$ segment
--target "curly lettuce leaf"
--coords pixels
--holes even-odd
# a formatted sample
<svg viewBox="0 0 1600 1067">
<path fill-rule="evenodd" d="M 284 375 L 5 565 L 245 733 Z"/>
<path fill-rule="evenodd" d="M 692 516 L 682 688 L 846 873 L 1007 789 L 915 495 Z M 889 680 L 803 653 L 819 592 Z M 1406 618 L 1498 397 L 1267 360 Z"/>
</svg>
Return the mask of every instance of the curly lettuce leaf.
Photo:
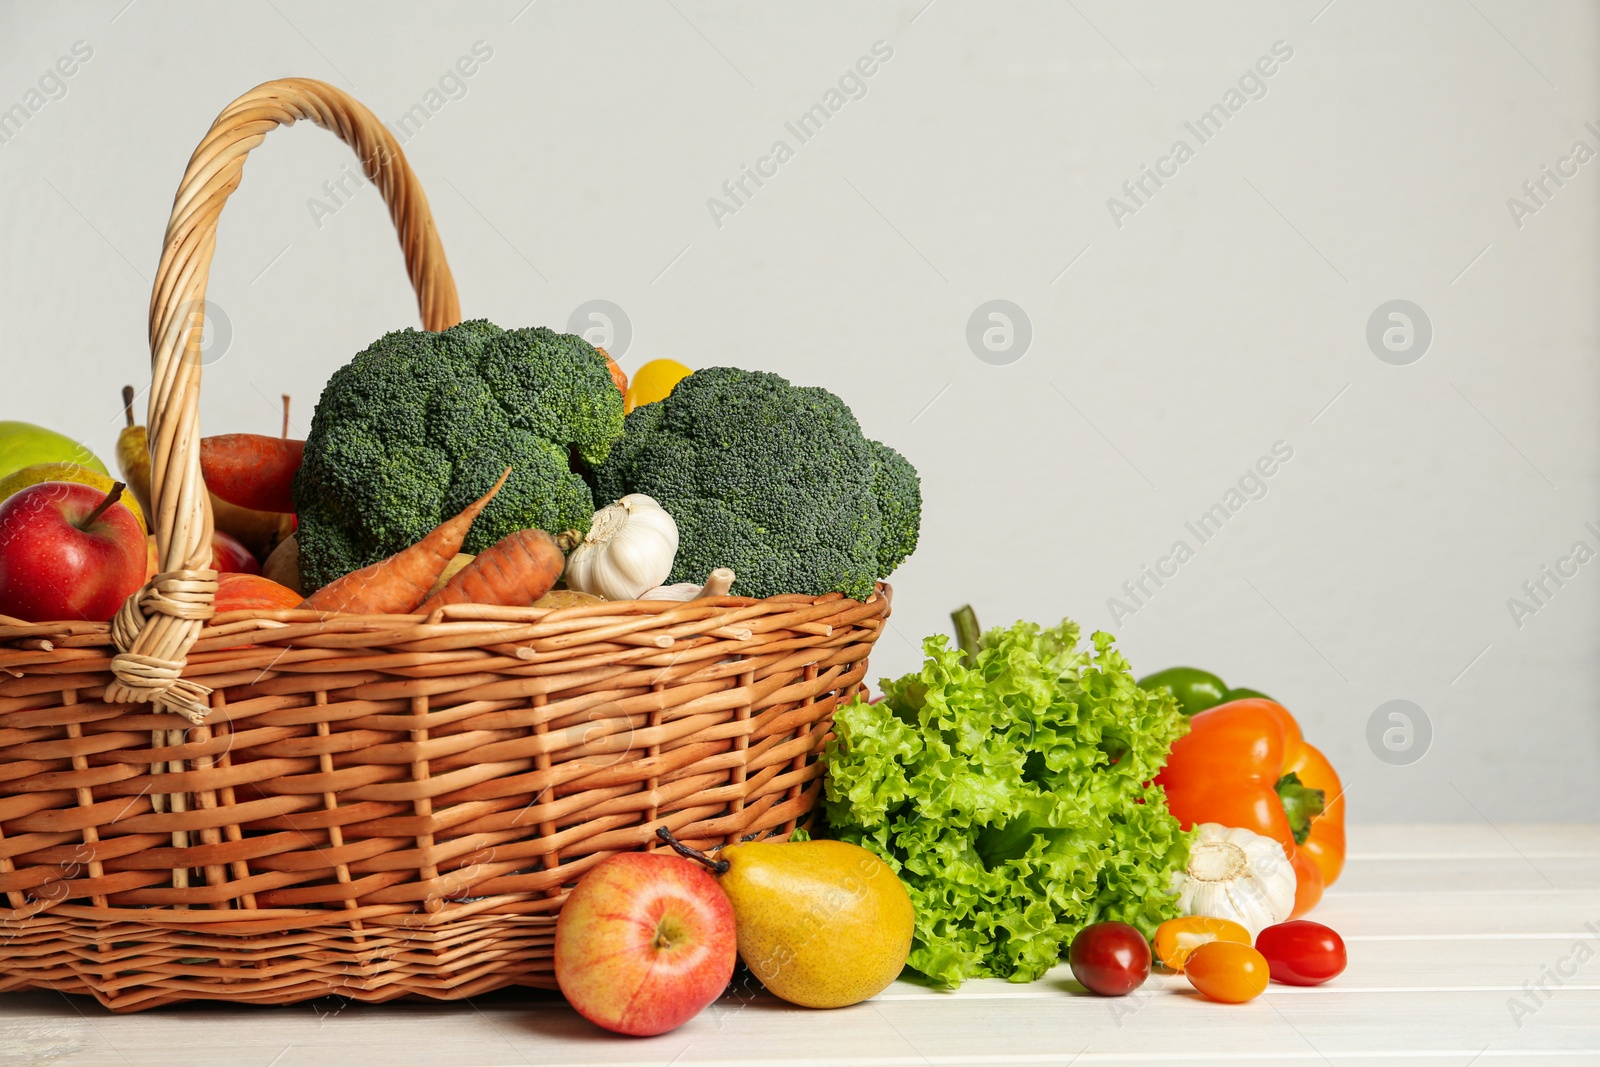
<svg viewBox="0 0 1600 1067">
<path fill-rule="evenodd" d="M 1129 922 L 1149 935 L 1160 922 L 1177 914 L 1171 879 L 1187 860 L 1189 843 L 1153 781 L 1172 743 L 1188 726 L 1169 693 L 1142 691 L 1109 633 L 1092 634 L 1092 650 L 1078 650 L 1079 627 L 1067 620 L 1050 630 L 1025 622 L 987 633 L 970 669 L 942 634 L 926 639 L 922 670 L 881 684 L 886 698 L 876 705 L 857 700 L 835 713 L 835 739 L 827 745 L 824 808 L 828 834 L 875 851 L 901 875 L 915 906 L 916 924 L 909 966 L 946 987 L 976 976 L 1033 981 L 1059 962 L 1075 933 L 1090 922 L 1113 919 Z"/>
</svg>

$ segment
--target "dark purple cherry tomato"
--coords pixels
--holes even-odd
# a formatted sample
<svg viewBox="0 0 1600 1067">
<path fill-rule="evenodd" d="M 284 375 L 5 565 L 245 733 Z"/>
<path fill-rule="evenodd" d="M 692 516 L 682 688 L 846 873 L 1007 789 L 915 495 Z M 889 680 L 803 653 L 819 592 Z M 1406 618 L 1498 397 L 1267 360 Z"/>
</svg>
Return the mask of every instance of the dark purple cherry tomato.
<svg viewBox="0 0 1600 1067">
<path fill-rule="evenodd" d="M 1305 986 L 1318 985 L 1339 975 L 1347 965 L 1346 947 L 1339 934 L 1327 926 L 1309 920 L 1296 920 L 1265 928 L 1256 938 L 1255 946 L 1268 962 L 1271 979 L 1284 984 Z"/>
<path fill-rule="evenodd" d="M 1082 929 L 1074 938 L 1069 949 L 1068 958 L 1074 977 L 1089 990 L 1103 996 L 1123 996 L 1141 986 L 1150 973 L 1152 958 L 1149 943 L 1135 927 L 1123 922 L 1108 921 L 1092 924 Z"/>
</svg>

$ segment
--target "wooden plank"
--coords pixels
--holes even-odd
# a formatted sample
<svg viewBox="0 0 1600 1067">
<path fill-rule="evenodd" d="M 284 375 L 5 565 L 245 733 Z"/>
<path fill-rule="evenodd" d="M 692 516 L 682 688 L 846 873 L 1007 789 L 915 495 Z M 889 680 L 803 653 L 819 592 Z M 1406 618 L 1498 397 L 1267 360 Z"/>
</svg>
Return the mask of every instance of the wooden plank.
<svg viewBox="0 0 1600 1067">
<path fill-rule="evenodd" d="M 597 1031 L 552 994 L 510 990 L 461 1003 L 346 1004 L 331 1000 L 277 1009 L 198 1004 L 114 1017 L 87 999 L 40 992 L 0 996 L 0 1063 L 169 1067 L 180 1048 L 182 1061 L 242 1067 L 384 1067 L 405 1062 L 440 1067 L 585 1064 L 769 1064 L 866 1067 L 913 1065 L 1260 1063 L 1465 1064 L 1600 1063 L 1600 847 L 1600 828 L 1477 826 L 1355 828 L 1348 872 L 1313 916 L 1345 934 L 1352 955 L 1349 970 L 1332 984 L 1313 988 L 1275 986 L 1251 1005 L 1223 1006 L 1202 1001 L 1180 976 L 1158 975 L 1131 998 L 1105 999 L 1084 995 L 1062 967 L 1037 983 L 971 982 L 954 994 L 901 981 L 871 1002 L 828 1014 L 794 1008 L 759 992 L 728 995 L 680 1030 L 649 1040 L 622 1039 Z"/>
<path fill-rule="evenodd" d="M 745 1062 L 836 1067 L 913 1064 L 1004 1064 L 1157 1062 L 1370 1061 L 1387 1053 L 1403 1053 L 1411 1060 L 1499 1062 L 1509 1052 L 1592 1063 L 1600 1054 L 1600 994 L 1557 996 L 1517 1028 L 1500 993 L 1387 996 L 1275 993 L 1246 1005 L 1222 1007 L 1184 993 L 1162 992 L 1114 1000 L 1070 993 L 1063 982 L 1052 1000 L 1012 999 L 964 1002 L 957 993 L 943 1001 L 870 1003 L 821 1015 L 766 998 L 717 1006 L 675 1032 L 652 1039 L 626 1040 L 599 1033 L 563 1005 L 546 999 L 487 998 L 476 1005 L 353 1006 L 321 1016 L 304 1008 L 263 1009 L 250 1017 L 228 1017 L 225 1038 L 216 1012 L 139 1015 L 70 1028 L 44 1024 L 6 1049 L 58 1050 L 56 1063 L 121 1061 L 133 1067 L 166 1067 L 179 1040 L 187 1062 L 227 1062 L 231 1067 L 374 1066 L 424 1062 L 433 1067 L 514 1064 L 721 1064 Z"/>
<path fill-rule="evenodd" d="M 1328 894 L 1338 896 L 1379 892 L 1416 893 L 1505 891 L 1504 892 L 1595 889 L 1600 886 L 1600 854 L 1555 855 L 1544 853 L 1489 856 L 1481 854 L 1466 856 L 1359 858 L 1348 861 L 1341 877 Z"/>
<path fill-rule="evenodd" d="M 1311 916 L 1350 937 L 1371 936 L 1438 937 L 1581 933 L 1587 923 L 1600 924 L 1600 889 L 1571 891 L 1507 892 L 1502 891 L 1418 893 L 1377 892 L 1345 895 L 1330 893 Z"/>
<path fill-rule="evenodd" d="M 1580 824 L 1493 824 L 1477 822 L 1453 824 L 1365 824 L 1351 828 L 1349 835 L 1349 855 L 1354 858 L 1397 855 L 1410 858 L 1443 855 L 1516 855 L 1518 851 L 1528 854 L 1569 855 L 1600 855 L 1600 825 Z"/>
</svg>

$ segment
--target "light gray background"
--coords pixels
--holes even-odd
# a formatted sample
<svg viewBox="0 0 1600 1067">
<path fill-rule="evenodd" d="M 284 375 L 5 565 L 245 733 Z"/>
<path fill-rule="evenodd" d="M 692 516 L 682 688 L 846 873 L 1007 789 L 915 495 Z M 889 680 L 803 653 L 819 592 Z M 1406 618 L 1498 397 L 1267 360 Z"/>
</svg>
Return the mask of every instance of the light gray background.
<svg viewBox="0 0 1600 1067">
<path fill-rule="evenodd" d="M 1590 562 L 1518 626 L 1507 601 L 1580 542 L 1600 550 L 1596 335 L 1598 159 L 1517 223 L 1507 201 L 1582 141 L 1600 151 L 1600 10 L 1580 2 L 1314 0 L 1291 4 L 932 3 L 738 5 L 676 0 L 615 4 L 179 3 L 110 3 L 0 6 L 0 108 L 12 107 L 80 40 L 94 55 L 0 150 L 0 418 L 28 418 L 80 437 L 111 460 L 123 382 L 148 385 L 145 314 L 171 199 L 189 154 L 225 103 L 257 82 L 291 74 L 326 79 L 396 120 L 481 40 L 493 54 L 405 145 L 428 191 L 470 317 L 562 327 L 585 300 L 613 300 L 631 320 L 630 371 L 651 357 L 769 369 L 845 396 L 870 434 L 895 444 L 921 468 L 926 499 L 921 549 L 895 576 L 895 624 L 874 655 L 874 676 L 913 669 L 920 635 L 947 629 L 949 609 L 971 600 L 986 624 L 1064 616 L 1108 628 L 1122 587 L 1185 538 L 1196 554 L 1114 629 L 1138 670 L 1194 662 L 1281 698 L 1347 777 L 1351 815 L 1362 820 L 1562 820 L 1600 817 L 1599 562 Z M 233 334 L 206 370 L 205 429 L 277 432 L 279 393 L 294 393 L 301 433 L 326 375 L 381 332 L 417 322 L 395 241 L 370 186 L 319 220 L 309 204 L 354 161 L 337 139 L 305 123 L 258 148 L 223 218 L 211 291 Z M 1419 304 L 1433 326 L 1431 347 L 1409 366 L 1380 362 L 1365 340 L 1369 315 L 1395 298 Z M 1023 308 L 1033 337 L 1020 361 L 992 366 L 968 349 L 967 318 L 992 298 Z M 807 144 L 784 129 L 881 40 L 894 54 Z M 1281 440 L 1294 456 L 1203 546 L 1185 529 Z M 1186 129 L 1280 40 L 1293 54 L 1205 145 Z M 1119 227 L 1106 202 L 1183 137 L 1197 152 Z M 1421 707 L 1433 738 L 1397 755 L 1368 740 L 1369 718 L 1391 699 Z M 783 138 L 795 153 L 720 227 L 707 201 Z"/>
</svg>

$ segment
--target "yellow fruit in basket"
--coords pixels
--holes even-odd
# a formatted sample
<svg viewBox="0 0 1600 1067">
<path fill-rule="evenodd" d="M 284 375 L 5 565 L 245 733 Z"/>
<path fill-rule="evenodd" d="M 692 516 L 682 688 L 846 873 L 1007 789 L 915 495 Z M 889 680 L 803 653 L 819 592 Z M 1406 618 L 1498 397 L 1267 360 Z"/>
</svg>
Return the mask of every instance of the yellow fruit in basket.
<svg viewBox="0 0 1600 1067">
<path fill-rule="evenodd" d="M 749 842 L 728 846 L 713 855 L 729 864 L 718 880 L 733 903 L 740 956 L 768 990 L 780 998 L 802 1006 L 820 1008 L 841 1007 L 863 1001 L 884 990 L 902 971 L 911 947 L 914 919 L 910 898 L 894 870 L 868 850 L 847 842 L 821 840 L 798 842 Z"/>
<path fill-rule="evenodd" d="M 457 553 L 445 566 L 440 575 L 430 590 L 427 596 L 431 597 L 439 593 L 451 579 L 475 559 L 475 555 L 467 553 Z"/>
<path fill-rule="evenodd" d="M 109 473 L 103 462 L 85 446 L 61 434 L 33 424 L 17 421 L 0 421 L 0 479 L 23 468 L 37 464 L 62 462 L 82 465 L 101 474 Z"/>
<path fill-rule="evenodd" d="M 151 465 L 146 426 L 129 424 L 118 434 L 116 459 L 122 478 L 136 497 L 147 514 L 151 512 L 150 486 L 151 478 Z M 129 418 L 133 417 L 129 407 Z"/>
<path fill-rule="evenodd" d="M 299 557 L 297 535 L 291 534 L 277 545 L 262 564 L 262 575 L 268 579 L 301 594 L 306 595 L 299 573 Z"/>
<path fill-rule="evenodd" d="M 656 359 L 645 364 L 633 375 L 625 397 L 625 411 L 630 412 L 639 406 L 661 400 L 668 396 L 679 381 L 693 373 L 687 366 L 670 359 Z"/>
<path fill-rule="evenodd" d="M 44 482 L 67 482 L 87 485 L 107 494 L 116 482 L 109 475 L 77 463 L 63 462 L 50 462 L 30 465 L 0 478 L 0 500 L 6 499 L 22 489 Z M 148 525 L 141 507 L 130 489 L 124 488 L 119 501 L 127 507 L 139 524 L 142 533 L 148 533 Z"/>
<path fill-rule="evenodd" d="M 532 607 L 557 610 L 575 607 L 584 607 L 604 603 L 604 599 L 594 594 L 567 589 L 551 589 L 533 602 Z"/>
</svg>

